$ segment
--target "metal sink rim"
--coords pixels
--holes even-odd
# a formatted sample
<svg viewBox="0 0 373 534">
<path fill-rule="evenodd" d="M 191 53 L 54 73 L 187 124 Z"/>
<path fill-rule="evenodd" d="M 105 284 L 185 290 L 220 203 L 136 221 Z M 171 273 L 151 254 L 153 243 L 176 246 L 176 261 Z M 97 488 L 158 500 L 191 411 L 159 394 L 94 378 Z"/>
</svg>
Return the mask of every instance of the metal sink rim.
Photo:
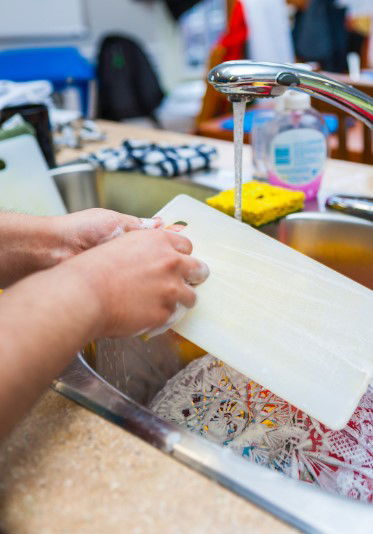
<svg viewBox="0 0 373 534">
<path fill-rule="evenodd" d="M 88 365 L 80 352 L 74 361 L 59 378 L 55 380 L 52 386 L 57 392 L 113 422 L 178 460 L 211 478 L 303 532 L 312 533 L 320 532 L 341 534 L 350 532 L 353 527 L 356 534 L 369 532 L 373 510 L 370 505 L 344 498 L 287 478 L 279 473 L 272 472 L 260 466 L 243 461 L 238 456 L 230 457 L 229 451 L 212 444 L 206 440 L 159 418 L 147 408 L 137 403 L 110 384 Z M 289 215 L 286 219 L 332 220 L 373 227 L 373 223 L 347 215 L 328 211 L 326 212 L 302 212 Z M 266 493 L 262 490 L 270 483 L 270 491 Z M 242 468 L 245 473 L 245 480 L 240 474 Z"/>
<path fill-rule="evenodd" d="M 369 533 L 364 527 L 370 524 L 373 511 L 370 505 L 328 493 L 320 489 L 286 477 L 281 474 L 245 461 L 227 449 L 222 448 L 172 423 L 162 420 L 150 410 L 134 401 L 118 390 L 92 369 L 79 352 L 74 361 L 52 385 L 54 390 L 126 430 L 179 461 L 210 478 L 273 515 L 307 534 L 332 533 L 338 534 L 349 533 L 353 527 L 356 534 Z M 360 529 L 355 522 L 357 516 L 362 524 Z M 333 521 L 338 515 L 339 523 L 333 526 Z M 300 509 L 302 505 L 307 505 L 308 510 Z M 305 512 L 309 514 L 309 518 L 302 517 Z M 246 478 L 242 477 L 243 470 Z"/>
</svg>

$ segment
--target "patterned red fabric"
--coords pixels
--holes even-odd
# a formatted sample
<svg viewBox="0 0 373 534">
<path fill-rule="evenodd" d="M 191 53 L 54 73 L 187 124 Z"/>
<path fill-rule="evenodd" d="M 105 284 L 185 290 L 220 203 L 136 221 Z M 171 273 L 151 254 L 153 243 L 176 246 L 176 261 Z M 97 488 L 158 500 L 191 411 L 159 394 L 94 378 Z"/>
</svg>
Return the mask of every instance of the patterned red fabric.
<svg viewBox="0 0 373 534">
<path fill-rule="evenodd" d="M 342 430 L 333 431 L 261 386 L 210 355 L 207 355 L 194 361 L 172 378 L 153 400 L 150 406 L 159 416 L 169 421 L 176 422 L 218 444 L 227 447 L 245 459 L 282 473 L 294 479 L 313 484 L 331 492 L 368 503 L 373 503 L 373 384 L 370 385 L 347 425 Z"/>
<path fill-rule="evenodd" d="M 337 431 L 333 431 L 253 381 L 247 384 L 249 418 L 252 424 L 257 423 L 266 426 L 268 435 L 282 430 L 282 440 L 278 440 L 276 453 L 272 457 L 273 468 L 283 471 L 294 478 L 317 484 L 325 489 L 350 497 L 373 503 L 373 390 L 371 385 L 361 400 L 352 417 L 344 429 Z M 263 451 L 268 449 L 269 441 L 262 439 L 255 443 L 250 443 Z"/>
<path fill-rule="evenodd" d="M 249 33 L 242 4 L 239 0 L 236 0 L 230 18 L 227 31 L 219 40 L 218 44 L 224 46 L 227 50 L 226 56 L 224 57 L 224 61 L 242 59 L 244 56 L 245 46 Z"/>
</svg>

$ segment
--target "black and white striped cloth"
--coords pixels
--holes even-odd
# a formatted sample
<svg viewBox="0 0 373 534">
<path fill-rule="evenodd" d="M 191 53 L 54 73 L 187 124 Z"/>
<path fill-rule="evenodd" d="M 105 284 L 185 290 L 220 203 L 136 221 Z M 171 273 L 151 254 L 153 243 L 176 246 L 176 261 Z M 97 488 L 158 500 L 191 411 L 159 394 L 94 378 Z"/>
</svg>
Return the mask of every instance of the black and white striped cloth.
<svg viewBox="0 0 373 534">
<path fill-rule="evenodd" d="M 135 140 L 125 140 L 119 148 L 115 149 L 106 148 L 94 153 L 87 155 L 84 160 L 104 169 L 110 171 L 124 170 L 127 171 L 139 171 L 145 174 L 150 175 L 169 177 L 173 177 L 190 173 L 194 171 L 209 168 L 212 162 L 217 157 L 217 152 L 215 148 L 204 144 L 182 145 L 173 145 Z"/>
</svg>

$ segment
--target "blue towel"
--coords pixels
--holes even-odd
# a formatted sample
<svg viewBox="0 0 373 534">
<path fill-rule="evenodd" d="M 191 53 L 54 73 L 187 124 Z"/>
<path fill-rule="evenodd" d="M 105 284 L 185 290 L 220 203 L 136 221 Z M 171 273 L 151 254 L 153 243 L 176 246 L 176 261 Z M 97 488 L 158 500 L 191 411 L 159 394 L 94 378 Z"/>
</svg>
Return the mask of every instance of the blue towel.
<svg viewBox="0 0 373 534">
<path fill-rule="evenodd" d="M 373 70 L 364 70 L 364 71 L 361 76 L 362 76 L 362 80 L 367 79 L 372 79 L 373 77 Z"/>
<path fill-rule="evenodd" d="M 258 113 L 262 113 L 262 110 L 250 110 L 245 113 L 244 122 L 244 133 L 251 133 L 253 122 L 255 117 Z M 329 132 L 330 133 L 335 133 L 338 128 L 338 118 L 334 115 L 326 114 L 322 114 Z M 226 130 L 233 130 L 233 118 L 224 119 L 220 124 L 221 127 Z M 263 122 L 270 119 L 270 113 L 266 117 L 263 113 Z"/>
</svg>

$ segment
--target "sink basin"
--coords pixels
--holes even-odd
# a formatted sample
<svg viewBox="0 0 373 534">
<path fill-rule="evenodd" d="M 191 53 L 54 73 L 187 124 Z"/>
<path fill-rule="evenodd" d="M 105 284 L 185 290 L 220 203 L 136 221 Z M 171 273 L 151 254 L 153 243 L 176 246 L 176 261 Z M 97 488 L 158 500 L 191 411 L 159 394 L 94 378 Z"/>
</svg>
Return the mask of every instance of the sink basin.
<svg viewBox="0 0 373 534">
<path fill-rule="evenodd" d="M 56 390 L 143 439 L 167 454 L 201 472 L 304 532 L 314 533 L 319 532 L 344 534 L 353 531 L 358 534 L 371 532 L 372 509 L 369 505 L 327 493 L 313 486 L 290 479 L 253 463 L 246 462 L 227 449 L 214 444 L 178 426 L 160 419 L 147 406 L 169 379 L 186 366 L 190 360 L 175 342 L 174 334 L 170 331 L 147 342 L 138 339 L 102 341 L 79 354 L 73 363 L 53 385 Z M 267 234 L 355 280 L 373 290 L 373 223 L 337 213 L 304 212 L 290 215 L 278 223 L 268 225 L 261 230 Z M 196 185 L 197 191 L 196 196 L 200 198 L 207 192 Z"/>
<path fill-rule="evenodd" d="M 337 271 L 367 287 L 373 290 L 373 224 L 365 220 L 332 212 L 306 212 L 289 215 L 278 223 L 268 225 L 261 230 L 287 245 Z"/>
</svg>

